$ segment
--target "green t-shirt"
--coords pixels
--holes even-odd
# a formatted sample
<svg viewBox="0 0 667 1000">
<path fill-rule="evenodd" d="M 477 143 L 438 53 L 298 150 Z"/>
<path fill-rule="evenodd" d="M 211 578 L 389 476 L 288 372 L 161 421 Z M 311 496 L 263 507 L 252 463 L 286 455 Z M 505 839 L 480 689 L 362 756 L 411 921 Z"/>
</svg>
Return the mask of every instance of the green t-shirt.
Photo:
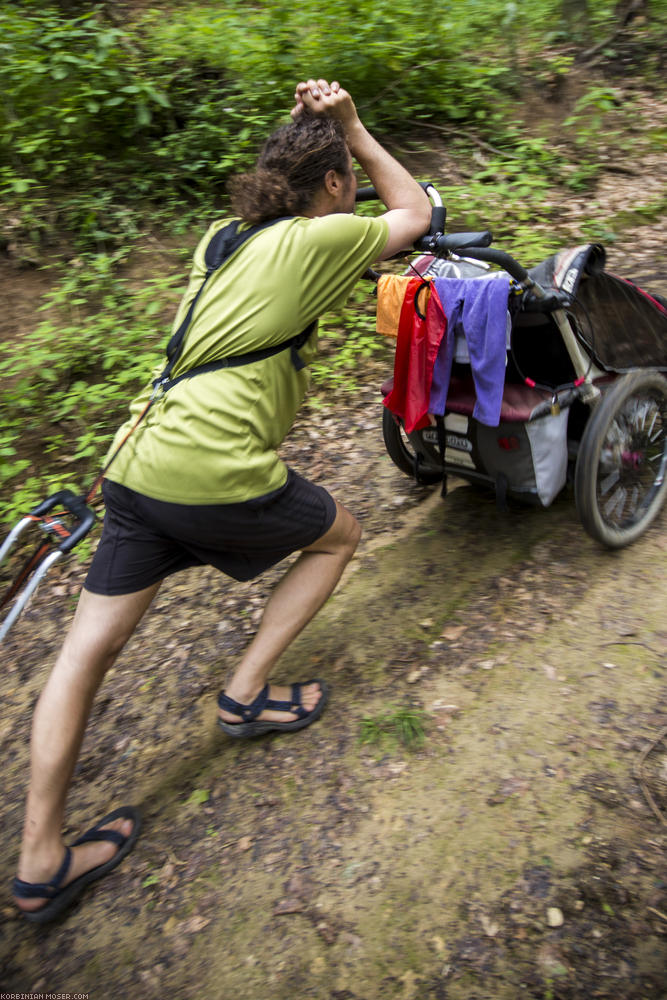
<svg viewBox="0 0 667 1000">
<path fill-rule="evenodd" d="M 220 370 L 184 379 L 156 401 L 111 465 L 107 477 L 149 497 L 168 502 L 197 505 L 246 501 L 281 487 L 288 473 L 275 451 L 285 437 L 304 398 L 308 382 L 306 370 L 296 371 L 288 348 L 270 358 L 239 367 Z M 343 305 L 357 279 L 384 249 L 389 234 L 386 220 L 335 214 L 313 219 L 297 218 L 281 221 L 252 237 L 210 277 L 198 301 L 173 378 L 192 368 L 231 355 L 239 355 L 277 344 L 301 332 L 324 312 Z M 177 330 L 205 276 L 204 252 L 212 236 L 225 222 L 214 223 L 196 250 L 189 284 L 172 328 Z M 117 432 L 109 457 L 147 404 L 152 390 L 150 383 L 131 405 L 131 419 Z M 299 353 L 306 366 L 317 351 L 317 333 L 313 333 Z"/>
</svg>

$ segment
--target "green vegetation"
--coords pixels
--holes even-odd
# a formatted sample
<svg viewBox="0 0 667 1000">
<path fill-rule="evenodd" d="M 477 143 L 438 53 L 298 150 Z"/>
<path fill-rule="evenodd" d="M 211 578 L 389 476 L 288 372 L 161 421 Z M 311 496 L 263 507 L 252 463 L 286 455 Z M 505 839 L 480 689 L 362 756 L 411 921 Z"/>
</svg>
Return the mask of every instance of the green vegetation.
<svg viewBox="0 0 667 1000">
<path fill-rule="evenodd" d="M 546 197 L 552 188 L 580 192 L 596 177 L 599 143 L 617 141 L 626 112 L 614 86 L 595 80 L 572 109 L 566 139 L 535 127 L 527 134 L 518 115 L 526 92 L 548 93 L 572 71 L 577 51 L 611 38 L 603 56 L 613 58 L 617 4 L 603 0 L 573 5 L 566 0 L 431 0 L 427 18 L 404 0 L 333 0 L 323 7 L 314 3 L 175 2 L 150 8 L 100 3 L 16 1 L 0 4 L 0 246 L 16 262 L 51 267 L 53 287 L 43 304 L 45 319 L 19 343 L 0 344 L 0 488 L 6 521 L 61 482 L 85 481 L 102 456 L 129 400 L 159 360 L 182 279 L 183 259 L 176 278 L 151 265 L 152 279 L 130 285 L 127 274 L 146 245 L 145 232 L 200 233 L 213 216 L 224 209 L 227 177 L 249 165 L 261 140 L 288 112 L 295 82 L 312 72 L 338 78 L 351 90 L 366 123 L 409 155 L 446 143 L 462 174 L 446 188 L 452 226 L 494 226 L 497 235 L 510 234 L 515 252 L 532 255 L 553 249 L 558 236 L 547 228 L 559 207 Z M 358 357 L 376 350 L 366 293 L 362 291 L 344 317 L 328 317 L 321 334 L 330 347 L 314 370 L 316 380 L 339 387 L 348 383 Z M 651 19 L 633 30 L 645 81 L 659 84 L 659 55 L 667 21 L 665 10 L 654 4 Z M 536 217 L 546 224 L 536 232 Z"/>
<path fill-rule="evenodd" d="M 376 716 L 364 716 L 361 725 L 360 743 L 364 745 L 373 745 L 381 749 L 396 749 L 399 745 L 408 750 L 418 750 L 423 746 L 425 738 L 427 721 L 426 713 L 420 708 L 410 706 L 406 707 L 401 706 L 393 708 Z"/>
<path fill-rule="evenodd" d="M 99 464 L 109 443 L 109 432 L 125 419 L 129 400 L 161 361 L 168 325 L 160 311 L 174 299 L 172 276 L 160 276 L 144 281 L 139 289 L 129 292 L 126 281 L 117 276 L 114 256 L 100 253 L 82 256 L 46 297 L 42 307 L 47 316 L 21 342 L 0 344 L 0 365 L 4 379 L 0 402 L 0 490 L 8 486 L 12 495 L 4 510 L 9 520 L 36 503 L 40 496 L 72 483 L 74 473 L 84 476 Z M 30 472 L 35 455 L 40 457 L 39 475 Z"/>
<path fill-rule="evenodd" d="M 567 24 L 568 4 L 560 0 L 456 0 L 432 0 L 426 18 L 404 0 L 333 0 L 324 7 L 309 0 L 301 4 L 179 3 L 138 11 L 124 27 L 111 18 L 114 5 L 63 4 L 56 6 L 27 0 L 0 5 L 0 199 L 18 215 L 31 239 L 49 242 L 64 225 L 82 248 L 94 249 L 128 239 L 149 210 L 170 215 L 222 198 L 227 175 L 244 167 L 260 140 L 287 112 L 296 80 L 309 72 L 338 77 L 351 90 L 368 125 L 381 132 L 414 137 L 415 125 L 472 124 L 521 165 L 543 166 L 544 153 L 526 148 L 520 130 L 512 126 L 514 112 L 526 86 L 554 86 L 573 66 L 571 47 L 557 47 L 577 31 Z M 604 38 L 612 30 L 615 3 L 589 0 L 586 34 L 589 40 Z M 645 40 L 642 72 L 656 72 L 664 22 L 656 9 Z M 576 111 L 580 121 L 585 108 L 614 109 L 613 90 L 599 86 Z"/>
</svg>

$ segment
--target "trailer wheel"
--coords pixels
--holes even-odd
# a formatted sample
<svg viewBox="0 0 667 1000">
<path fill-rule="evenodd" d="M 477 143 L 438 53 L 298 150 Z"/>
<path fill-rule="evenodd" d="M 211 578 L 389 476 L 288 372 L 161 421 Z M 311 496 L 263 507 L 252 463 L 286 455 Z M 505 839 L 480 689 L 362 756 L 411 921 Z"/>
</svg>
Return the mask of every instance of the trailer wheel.
<svg viewBox="0 0 667 1000">
<path fill-rule="evenodd" d="M 443 480 L 443 470 L 426 464 L 423 456 L 416 453 L 405 433 L 403 426 L 396 420 L 387 407 L 383 407 L 382 424 L 384 442 L 387 451 L 394 464 L 406 475 L 417 480 L 420 485 L 433 485 Z"/>
<path fill-rule="evenodd" d="M 575 501 L 585 531 L 608 548 L 620 548 L 634 542 L 656 518 L 667 496 L 667 379 L 657 371 L 644 370 L 621 376 L 604 395 L 591 416 L 583 433 L 575 471 Z"/>
</svg>

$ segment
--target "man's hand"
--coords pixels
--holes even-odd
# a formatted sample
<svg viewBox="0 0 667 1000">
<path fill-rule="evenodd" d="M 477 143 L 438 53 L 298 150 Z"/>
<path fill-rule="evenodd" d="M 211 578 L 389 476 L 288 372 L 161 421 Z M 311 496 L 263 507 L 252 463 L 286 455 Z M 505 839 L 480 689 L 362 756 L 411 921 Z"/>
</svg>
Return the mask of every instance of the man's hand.
<svg viewBox="0 0 667 1000">
<path fill-rule="evenodd" d="M 344 129 L 346 142 L 351 153 L 365 172 L 388 210 L 384 216 L 389 226 L 389 239 L 379 259 L 386 259 L 401 250 L 412 245 L 417 238 L 428 232 L 431 215 L 430 202 L 423 190 L 404 168 L 370 136 L 359 118 L 352 97 L 335 81 L 330 84 L 325 79 L 311 80 L 297 84 L 295 95 L 295 105 L 290 114 L 295 119 L 306 110 L 310 114 L 327 115 L 340 121 Z"/>
<path fill-rule="evenodd" d="M 354 129 L 360 122 L 354 103 L 349 93 L 341 87 L 337 80 L 330 84 L 324 79 L 315 80 L 311 79 L 297 85 L 295 93 L 295 105 L 291 112 L 292 119 L 296 119 L 305 109 L 312 114 L 325 115 L 340 121 L 345 129 L 346 136 L 350 135 Z"/>
</svg>

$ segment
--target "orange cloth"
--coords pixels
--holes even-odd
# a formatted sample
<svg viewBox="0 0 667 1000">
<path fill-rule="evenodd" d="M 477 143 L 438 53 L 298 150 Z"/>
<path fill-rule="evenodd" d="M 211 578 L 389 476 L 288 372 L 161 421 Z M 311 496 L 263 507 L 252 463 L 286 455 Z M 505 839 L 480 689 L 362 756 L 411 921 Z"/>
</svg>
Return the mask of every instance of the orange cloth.
<svg viewBox="0 0 667 1000">
<path fill-rule="evenodd" d="M 414 278 L 409 276 L 388 274 L 382 274 L 377 283 L 377 307 L 376 330 L 379 334 L 396 339 L 398 335 L 399 321 L 408 285 Z"/>
</svg>

